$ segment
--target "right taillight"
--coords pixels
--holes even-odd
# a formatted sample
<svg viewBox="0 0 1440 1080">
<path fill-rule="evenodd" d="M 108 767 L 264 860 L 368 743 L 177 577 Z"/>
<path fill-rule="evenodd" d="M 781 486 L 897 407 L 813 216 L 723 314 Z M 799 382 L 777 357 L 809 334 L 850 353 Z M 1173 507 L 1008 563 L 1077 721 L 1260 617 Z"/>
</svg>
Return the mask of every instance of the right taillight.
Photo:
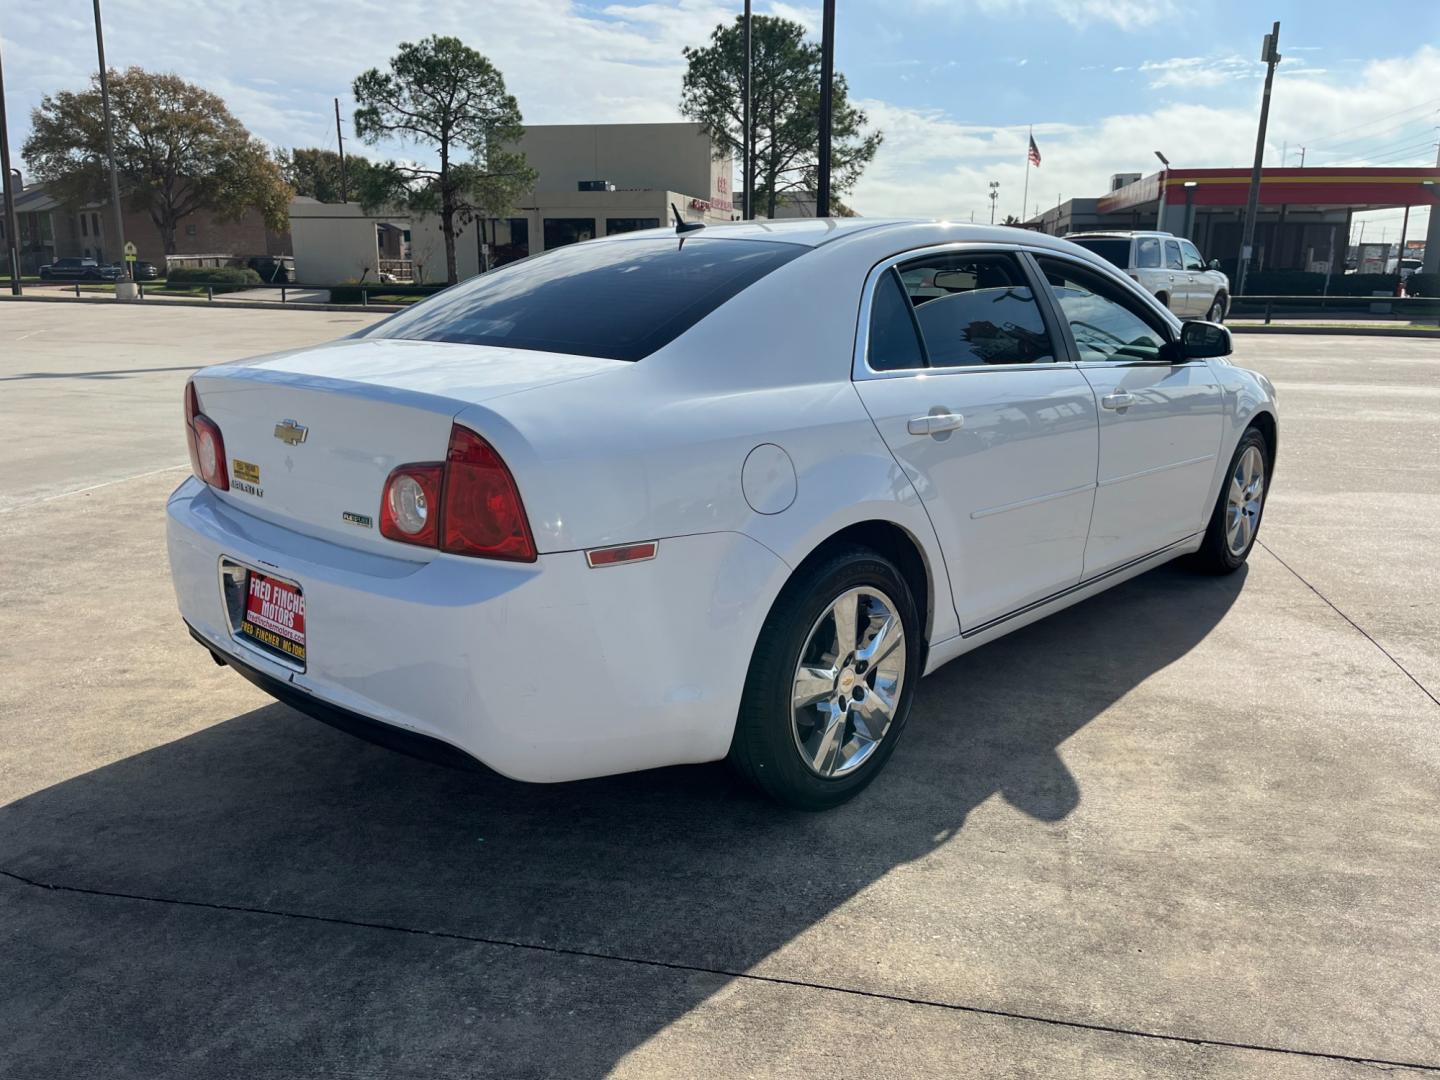
<svg viewBox="0 0 1440 1080">
<path fill-rule="evenodd" d="M 186 387 L 185 398 L 185 413 L 187 442 L 193 471 L 195 475 L 207 484 L 221 491 L 230 490 L 223 439 L 219 427 L 201 412 L 198 396 L 194 385 L 191 381 Z"/>
<path fill-rule="evenodd" d="M 453 424 L 445 462 L 404 465 L 393 470 L 386 482 L 381 505 L 381 534 L 391 539 L 467 556 L 531 562 L 538 558 L 519 493 L 509 469 L 491 445 L 473 431 Z"/>
</svg>

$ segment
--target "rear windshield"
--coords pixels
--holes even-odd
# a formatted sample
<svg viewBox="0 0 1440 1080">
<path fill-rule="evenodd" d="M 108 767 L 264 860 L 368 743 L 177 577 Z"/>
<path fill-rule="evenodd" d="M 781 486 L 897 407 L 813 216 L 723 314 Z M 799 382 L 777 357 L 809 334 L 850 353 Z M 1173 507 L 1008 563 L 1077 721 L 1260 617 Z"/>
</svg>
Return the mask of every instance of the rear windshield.
<svg viewBox="0 0 1440 1080">
<path fill-rule="evenodd" d="M 1127 239 L 1077 239 L 1073 242 L 1099 256 L 1109 262 L 1122 269 L 1129 269 L 1130 241 Z"/>
<path fill-rule="evenodd" d="M 636 361 L 659 349 L 748 286 L 808 249 L 799 245 L 690 236 L 573 244 L 476 277 L 381 323 L 364 336 L 490 345 Z"/>
</svg>

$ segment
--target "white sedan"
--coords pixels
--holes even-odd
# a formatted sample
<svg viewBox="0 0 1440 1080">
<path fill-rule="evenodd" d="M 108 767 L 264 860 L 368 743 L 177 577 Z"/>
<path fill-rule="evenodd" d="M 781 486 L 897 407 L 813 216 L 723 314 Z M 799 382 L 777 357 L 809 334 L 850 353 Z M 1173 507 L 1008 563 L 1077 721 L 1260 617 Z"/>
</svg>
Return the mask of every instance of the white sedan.
<svg viewBox="0 0 1440 1080">
<path fill-rule="evenodd" d="M 560 781 L 726 757 L 770 795 L 802 807 L 830 807 L 856 794 L 883 768 L 902 732 L 920 677 L 964 652 L 1183 554 L 1213 573 L 1238 569 L 1255 541 L 1278 442 L 1273 388 L 1264 377 L 1229 363 L 1230 332 L 1207 322 L 1182 323 L 1107 262 L 1072 244 L 1023 231 L 941 223 L 845 219 L 648 231 L 572 245 L 480 276 L 333 344 L 199 370 L 185 390 L 194 474 L 168 500 L 168 547 L 181 614 L 212 656 L 299 710 L 398 749 L 489 768 L 525 781 Z"/>
</svg>

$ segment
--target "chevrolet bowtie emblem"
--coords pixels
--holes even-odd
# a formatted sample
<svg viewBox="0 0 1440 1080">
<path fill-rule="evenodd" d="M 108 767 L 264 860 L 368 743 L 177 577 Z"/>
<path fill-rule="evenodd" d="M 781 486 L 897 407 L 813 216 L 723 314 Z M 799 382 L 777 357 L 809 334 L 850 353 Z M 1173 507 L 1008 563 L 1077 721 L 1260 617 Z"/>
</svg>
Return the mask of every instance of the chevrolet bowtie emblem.
<svg viewBox="0 0 1440 1080">
<path fill-rule="evenodd" d="M 288 445 L 294 446 L 305 442 L 308 434 L 308 428 L 291 419 L 287 419 L 275 426 L 273 435 Z"/>
</svg>

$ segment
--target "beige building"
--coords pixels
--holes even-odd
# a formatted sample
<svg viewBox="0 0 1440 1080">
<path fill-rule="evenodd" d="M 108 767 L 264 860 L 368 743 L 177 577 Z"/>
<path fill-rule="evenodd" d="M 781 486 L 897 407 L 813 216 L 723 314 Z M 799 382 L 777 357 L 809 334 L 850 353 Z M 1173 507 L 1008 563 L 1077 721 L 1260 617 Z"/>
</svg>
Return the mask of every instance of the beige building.
<svg viewBox="0 0 1440 1080">
<path fill-rule="evenodd" d="M 538 174 L 535 187 L 507 217 L 486 221 L 483 239 L 489 250 L 484 253 L 475 221 L 463 227 L 456 240 L 457 271 L 461 279 L 478 273 L 487 254 L 492 266 L 586 239 L 666 225 L 673 221 L 672 205 L 686 220 L 719 223 L 738 218 L 731 196 L 732 159 L 728 156 L 716 157 L 712 142 L 697 123 L 663 124 L 547 125 L 528 127 L 518 147 Z M 367 214 L 356 204 L 321 204 L 309 199 L 295 199 L 290 208 L 297 282 L 328 285 L 353 280 L 376 281 L 382 272 L 398 280 L 444 281 L 444 245 L 437 217 L 403 214 Z"/>
</svg>

